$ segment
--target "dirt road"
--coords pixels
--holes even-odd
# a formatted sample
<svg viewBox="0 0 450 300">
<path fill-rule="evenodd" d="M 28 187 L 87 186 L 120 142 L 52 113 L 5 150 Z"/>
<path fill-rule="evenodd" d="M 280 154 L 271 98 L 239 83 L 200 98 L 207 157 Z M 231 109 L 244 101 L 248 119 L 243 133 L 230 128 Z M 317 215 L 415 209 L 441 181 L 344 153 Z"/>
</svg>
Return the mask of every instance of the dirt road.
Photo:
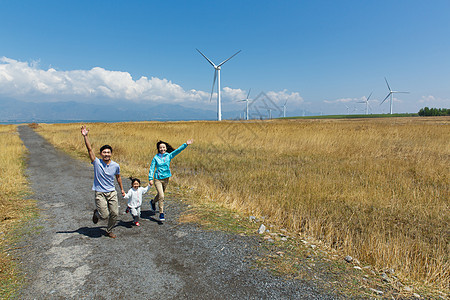
<svg viewBox="0 0 450 300">
<path fill-rule="evenodd" d="M 120 196 L 120 212 L 119 221 L 114 231 L 117 235 L 116 240 L 103 236 L 106 223 L 93 224 L 91 219 L 94 206 L 92 186 L 93 176 L 93 167 L 86 163 L 78 161 L 57 150 L 27 126 L 19 126 L 20 136 L 28 150 L 27 173 L 33 192 L 32 198 L 37 200 L 41 216 L 29 226 L 29 232 L 21 243 L 25 246 L 21 254 L 27 281 L 19 297 L 23 299 L 59 299 L 66 298 L 89 299 L 306 299 L 336 299 L 337 295 L 330 295 L 307 283 L 274 276 L 267 271 L 256 269 L 251 259 L 258 253 L 256 238 L 236 236 L 219 232 L 204 231 L 193 225 L 176 223 L 176 217 L 183 208 L 179 201 L 169 198 L 166 207 L 168 221 L 161 224 L 151 212 L 147 200 L 143 206 L 141 227 L 131 226 L 131 216 L 122 214 L 126 206 L 124 201 Z M 129 189 L 129 181 L 124 179 L 125 189 Z"/>
</svg>

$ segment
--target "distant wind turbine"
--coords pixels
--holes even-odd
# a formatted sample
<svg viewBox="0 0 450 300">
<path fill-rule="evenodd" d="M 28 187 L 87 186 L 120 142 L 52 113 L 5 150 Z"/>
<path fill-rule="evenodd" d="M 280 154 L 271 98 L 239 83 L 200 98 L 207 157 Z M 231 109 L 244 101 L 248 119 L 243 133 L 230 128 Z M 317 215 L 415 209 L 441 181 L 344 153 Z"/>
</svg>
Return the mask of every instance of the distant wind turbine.
<svg viewBox="0 0 450 300">
<path fill-rule="evenodd" d="M 242 51 L 240 50 L 227 59 L 220 63 L 220 64 L 216 65 L 208 58 L 198 49 L 196 49 L 214 68 L 215 69 L 213 82 L 210 100 L 211 101 L 215 84 L 216 78 L 218 83 L 217 88 L 217 94 L 218 92 L 217 101 L 217 120 L 220 121 L 222 120 L 221 103 L 221 97 L 220 78 L 220 74 L 221 66 L 233 57 Z"/>
<path fill-rule="evenodd" d="M 365 113 L 367 116 L 368 114 L 369 100 L 373 92 L 370 93 L 370 94 L 365 100 L 357 102 L 358 103 L 364 103 L 366 104 Z"/>
<path fill-rule="evenodd" d="M 385 76 L 385 79 L 389 92 L 388 94 L 380 104 L 380 105 L 384 103 L 386 99 L 388 99 L 390 96 L 390 114 L 394 113 L 393 112 L 393 94 L 396 93 L 408 93 L 410 92 L 395 91 L 391 90 L 391 89 Z"/>
<path fill-rule="evenodd" d="M 246 102 L 246 120 L 249 120 L 248 107 L 249 97 L 251 89 L 249 89 L 249 91 L 247 95 L 246 99 L 240 100 L 240 102 Z"/>
<path fill-rule="evenodd" d="M 285 119 L 286 115 L 286 105 L 288 100 L 286 100 L 283 106 L 283 116 Z"/>
</svg>

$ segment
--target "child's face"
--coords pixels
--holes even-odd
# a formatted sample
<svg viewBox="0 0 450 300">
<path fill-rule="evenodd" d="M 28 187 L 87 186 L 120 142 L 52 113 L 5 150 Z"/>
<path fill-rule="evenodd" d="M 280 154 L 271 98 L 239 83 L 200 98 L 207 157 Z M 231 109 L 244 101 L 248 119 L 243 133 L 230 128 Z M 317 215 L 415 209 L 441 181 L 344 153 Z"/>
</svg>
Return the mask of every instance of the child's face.
<svg viewBox="0 0 450 300">
<path fill-rule="evenodd" d="M 134 181 L 132 185 L 132 187 L 136 189 L 139 188 L 140 185 L 138 181 Z"/>
<path fill-rule="evenodd" d="M 162 143 L 159 145 L 159 151 L 162 155 L 163 154 L 167 151 L 167 147 L 166 144 Z"/>
</svg>

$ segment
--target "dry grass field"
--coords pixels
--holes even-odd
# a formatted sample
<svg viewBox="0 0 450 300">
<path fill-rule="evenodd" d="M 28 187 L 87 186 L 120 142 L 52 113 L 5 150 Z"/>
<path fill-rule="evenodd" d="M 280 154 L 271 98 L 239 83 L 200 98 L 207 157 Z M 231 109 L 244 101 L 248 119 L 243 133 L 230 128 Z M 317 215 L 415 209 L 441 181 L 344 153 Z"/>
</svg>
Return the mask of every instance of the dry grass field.
<svg viewBox="0 0 450 300">
<path fill-rule="evenodd" d="M 23 197 L 28 188 L 26 179 L 24 175 L 24 166 L 23 162 L 25 149 L 18 135 L 16 126 L 12 125 L 0 125 L 0 191 L 0 298 L 9 297 L 14 288 L 18 283 L 17 275 L 13 259 L 14 259 L 10 254 L 11 241 L 15 239 L 11 234 L 12 229 L 16 228 L 19 223 L 28 216 L 33 204 L 30 200 L 24 200 Z"/>
<path fill-rule="evenodd" d="M 427 285 L 447 289 L 450 278 L 449 263 L 450 214 L 449 210 L 450 121 L 448 117 L 437 118 L 408 118 L 333 120 L 281 120 L 246 122 L 156 122 L 100 124 L 87 124 L 95 152 L 104 144 L 111 144 L 114 150 L 113 159 L 121 164 L 123 174 L 139 176 L 146 181 L 149 164 L 156 151 L 156 142 L 161 139 L 177 147 L 189 138 L 194 138 L 194 143 L 171 163 L 176 183 L 194 188 L 200 201 L 211 201 L 248 215 L 264 216 L 267 222 L 319 239 L 328 245 L 378 268 L 393 268 L 397 276 Z M 88 159 L 80 131 L 80 124 L 67 124 L 49 125 L 41 124 L 39 132 L 55 145 Z"/>
</svg>

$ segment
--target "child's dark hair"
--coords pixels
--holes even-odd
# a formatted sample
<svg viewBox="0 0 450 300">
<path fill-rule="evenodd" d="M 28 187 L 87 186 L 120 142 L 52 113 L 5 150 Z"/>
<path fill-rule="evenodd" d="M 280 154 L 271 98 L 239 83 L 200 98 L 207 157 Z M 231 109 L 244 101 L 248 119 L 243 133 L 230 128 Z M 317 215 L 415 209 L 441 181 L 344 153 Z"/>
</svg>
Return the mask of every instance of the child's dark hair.
<svg viewBox="0 0 450 300">
<path fill-rule="evenodd" d="M 174 151 L 175 150 L 171 145 L 166 142 L 160 140 L 156 145 L 158 153 L 159 153 L 159 147 L 161 144 L 165 144 L 167 149 L 166 152 L 170 153 Z"/>
<path fill-rule="evenodd" d="M 131 184 L 132 186 L 134 182 L 137 181 L 139 184 L 139 186 L 141 182 L 140 181 L 138 178 L 134 178 L 130 176 L 129 179 L 131 180 Z"/>
<path fill-rule="evenodd" d="M 111 151 L 112 154 L 112 150 L 113 151 L 111 146 L 109 145 L 103 145 L 100 149 L 100 154 L 103 150 L 108 149 Z"/>
</svg>

